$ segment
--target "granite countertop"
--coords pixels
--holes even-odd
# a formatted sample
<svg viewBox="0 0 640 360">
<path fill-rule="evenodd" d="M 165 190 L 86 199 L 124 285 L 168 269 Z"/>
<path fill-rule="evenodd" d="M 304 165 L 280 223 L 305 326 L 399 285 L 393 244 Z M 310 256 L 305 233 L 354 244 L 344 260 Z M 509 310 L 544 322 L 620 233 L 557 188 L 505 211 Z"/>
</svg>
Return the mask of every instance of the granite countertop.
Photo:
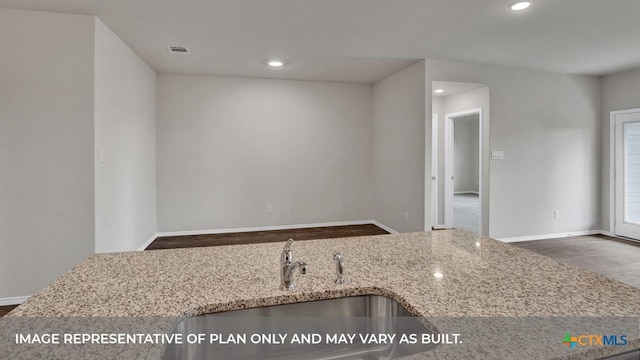
<svg viewBox="0 0 640 360">
<path fill-rule="evenodd" d="M 164 317 L 187 316 L 253 307 L 366 294 L 385 295 L 399 302 L 415 316 L 430 317 L 640 317 L 640 289 L 556 261 L 544 256 L 465 231 L 446 230 L 432 232 L 321 240 L 295 241 L 292 247 L 294 259 L 308 262 L 310 272 L 305 275 L 296 274 L 296 290 L 288 292 L 279 289 L 279 260 L 284 243 L 272 243 L 93 255 L 12 311 L 8 317 Z M 331 257 L 336 250 L 343 254 L 347 267 L 348 285 L 335 285 L 335 266 Z M 637 332 L 630 346 L 638 347 Z M 442 273 L 442 278 L 433 277 L 436 272 Z"/>
</svg>

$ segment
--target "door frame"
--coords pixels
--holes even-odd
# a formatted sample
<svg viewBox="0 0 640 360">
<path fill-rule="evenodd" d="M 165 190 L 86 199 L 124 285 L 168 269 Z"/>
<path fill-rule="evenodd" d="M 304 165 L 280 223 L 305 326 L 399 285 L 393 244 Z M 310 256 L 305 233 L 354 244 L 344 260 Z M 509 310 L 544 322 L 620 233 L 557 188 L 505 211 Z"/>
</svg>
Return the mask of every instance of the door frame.
<svg viewBox="0 0 640 360">
<path fill-rule="evenodd" d="M 437 226 L 439 221 L 438 217 L 439 209 L 439 192 L 438 155 L 438 123 L 439 119 L 438 114 L 432 114 L 432 155 L 431 180 L 432 192 L 431 190 L 432 198 L 431 200 L 432 204 L 432 208 L 431 225 L 428 231 Z M 429 224 L 426 220 L 424 224 Z"/>
<path fill-rule="evenodd" d="M 609 225 L 610 233 L 614 236 L 628 238 L 622 235 L 618 235 L 616 228 L 617 222 L 616 215 L 617 199 L 616 171 L 617 159 L 616 155 L 617 151 L 617 116 L 636 113 L 640 113 L 640 108 L 631 108 L 633 109 L 618 110 L 610 112 L 610 156 L 609 187 L 610 207 L 609 211 L 610 219 Z"/>
<path fill-rule="evenodd" d="M 445 128 L 444 147 L 445 151 L 444 158 L 444 195 L 444 224 L 446 228 L 453 228 L 453 182 L 449 179 L 453 180 L 454 172 L 454 153 L 453 149 L 454 135 L 454 120 L 457 118 L 477 114 L 479 119 L 478 130 L 479 144 L 478 142 L 479 171 L 479 234 L 483 233 L 483 189 L 483 117 L 483 108 L 476 108 L 452 113 L 445 114 Z"/>
</svg>

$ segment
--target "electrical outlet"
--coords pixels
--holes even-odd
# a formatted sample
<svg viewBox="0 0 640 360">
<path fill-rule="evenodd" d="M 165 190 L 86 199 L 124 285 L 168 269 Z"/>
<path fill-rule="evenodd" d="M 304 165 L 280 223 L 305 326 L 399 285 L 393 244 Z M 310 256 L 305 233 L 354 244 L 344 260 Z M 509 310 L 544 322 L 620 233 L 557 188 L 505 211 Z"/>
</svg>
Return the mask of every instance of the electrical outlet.
<svg viewBox="0 0 640 360">
<path fill-rule="evenodd" d="M 266 213 L 268 214 L 272 214 L 273 210 L 273 209 L 272 205 L 267 205 L 266 208 Z"/>
<path fill-rule="evenodd" d="M 404 221 L 408 221 L 409 219 L 409 214 L 408 212 L 404 212 L 403 217 L 404 217 Z"/>
<path fill-rule="evenodd" d="M 554 213 L 554 220 L 560 219 L 559 218 L 559 210 L 555 210 Z"/>
</svg>

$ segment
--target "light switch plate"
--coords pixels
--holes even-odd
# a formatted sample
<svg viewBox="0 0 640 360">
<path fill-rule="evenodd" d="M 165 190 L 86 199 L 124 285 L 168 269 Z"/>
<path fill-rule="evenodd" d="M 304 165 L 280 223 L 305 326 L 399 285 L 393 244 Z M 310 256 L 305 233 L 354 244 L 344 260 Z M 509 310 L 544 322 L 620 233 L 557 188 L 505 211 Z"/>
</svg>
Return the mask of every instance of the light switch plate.
<svg viewBox="0 0 640 360">
<path fill-rule="evenodd" d="M 504 151 L 493 150 L 491 156 L 492 160 L 504 160 Z"/>
</svg>

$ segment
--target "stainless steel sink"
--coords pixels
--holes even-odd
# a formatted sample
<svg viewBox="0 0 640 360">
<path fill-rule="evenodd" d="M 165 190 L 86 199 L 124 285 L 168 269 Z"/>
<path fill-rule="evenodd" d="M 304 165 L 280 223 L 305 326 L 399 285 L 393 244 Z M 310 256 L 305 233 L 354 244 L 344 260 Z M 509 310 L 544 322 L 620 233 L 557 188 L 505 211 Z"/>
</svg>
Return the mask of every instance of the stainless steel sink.
<svg viewBox="0 0 640 360">
<path fill-rule="evenodd" d="M 435 345 L 399 344 L 402 335 L 416 334 L 419 342 L 422 333 L 436 333 L 434 328 L 414 317 L 398 302 L 384 296 L 359 296 L 255 308 L 208 314 L 184 319 L 176 327 L 173 333 L 181 333 L 186 340 L 187 334 L 206 334 L 205 344 L 168 345 L 163 356 L 163 360 L 180 359 L 375 359 L 392 359 L 431 350 Z M 291 343 L 295 334 L 306 344 Z M 359 335 L 374 335 L 375 342 L 368 338 L 362 339 Z M 396 335 L 391 344 L 389 338 L 379 334 Z M 218 337 L 211 345 L 211 334 Z M 242 340 L 241 334 L 245 334 L 245 344 Z M 283 341 L 281 335 L 287 335 Z M 354 336 L 350 342 L 348 336 Z"/>
</svg>

